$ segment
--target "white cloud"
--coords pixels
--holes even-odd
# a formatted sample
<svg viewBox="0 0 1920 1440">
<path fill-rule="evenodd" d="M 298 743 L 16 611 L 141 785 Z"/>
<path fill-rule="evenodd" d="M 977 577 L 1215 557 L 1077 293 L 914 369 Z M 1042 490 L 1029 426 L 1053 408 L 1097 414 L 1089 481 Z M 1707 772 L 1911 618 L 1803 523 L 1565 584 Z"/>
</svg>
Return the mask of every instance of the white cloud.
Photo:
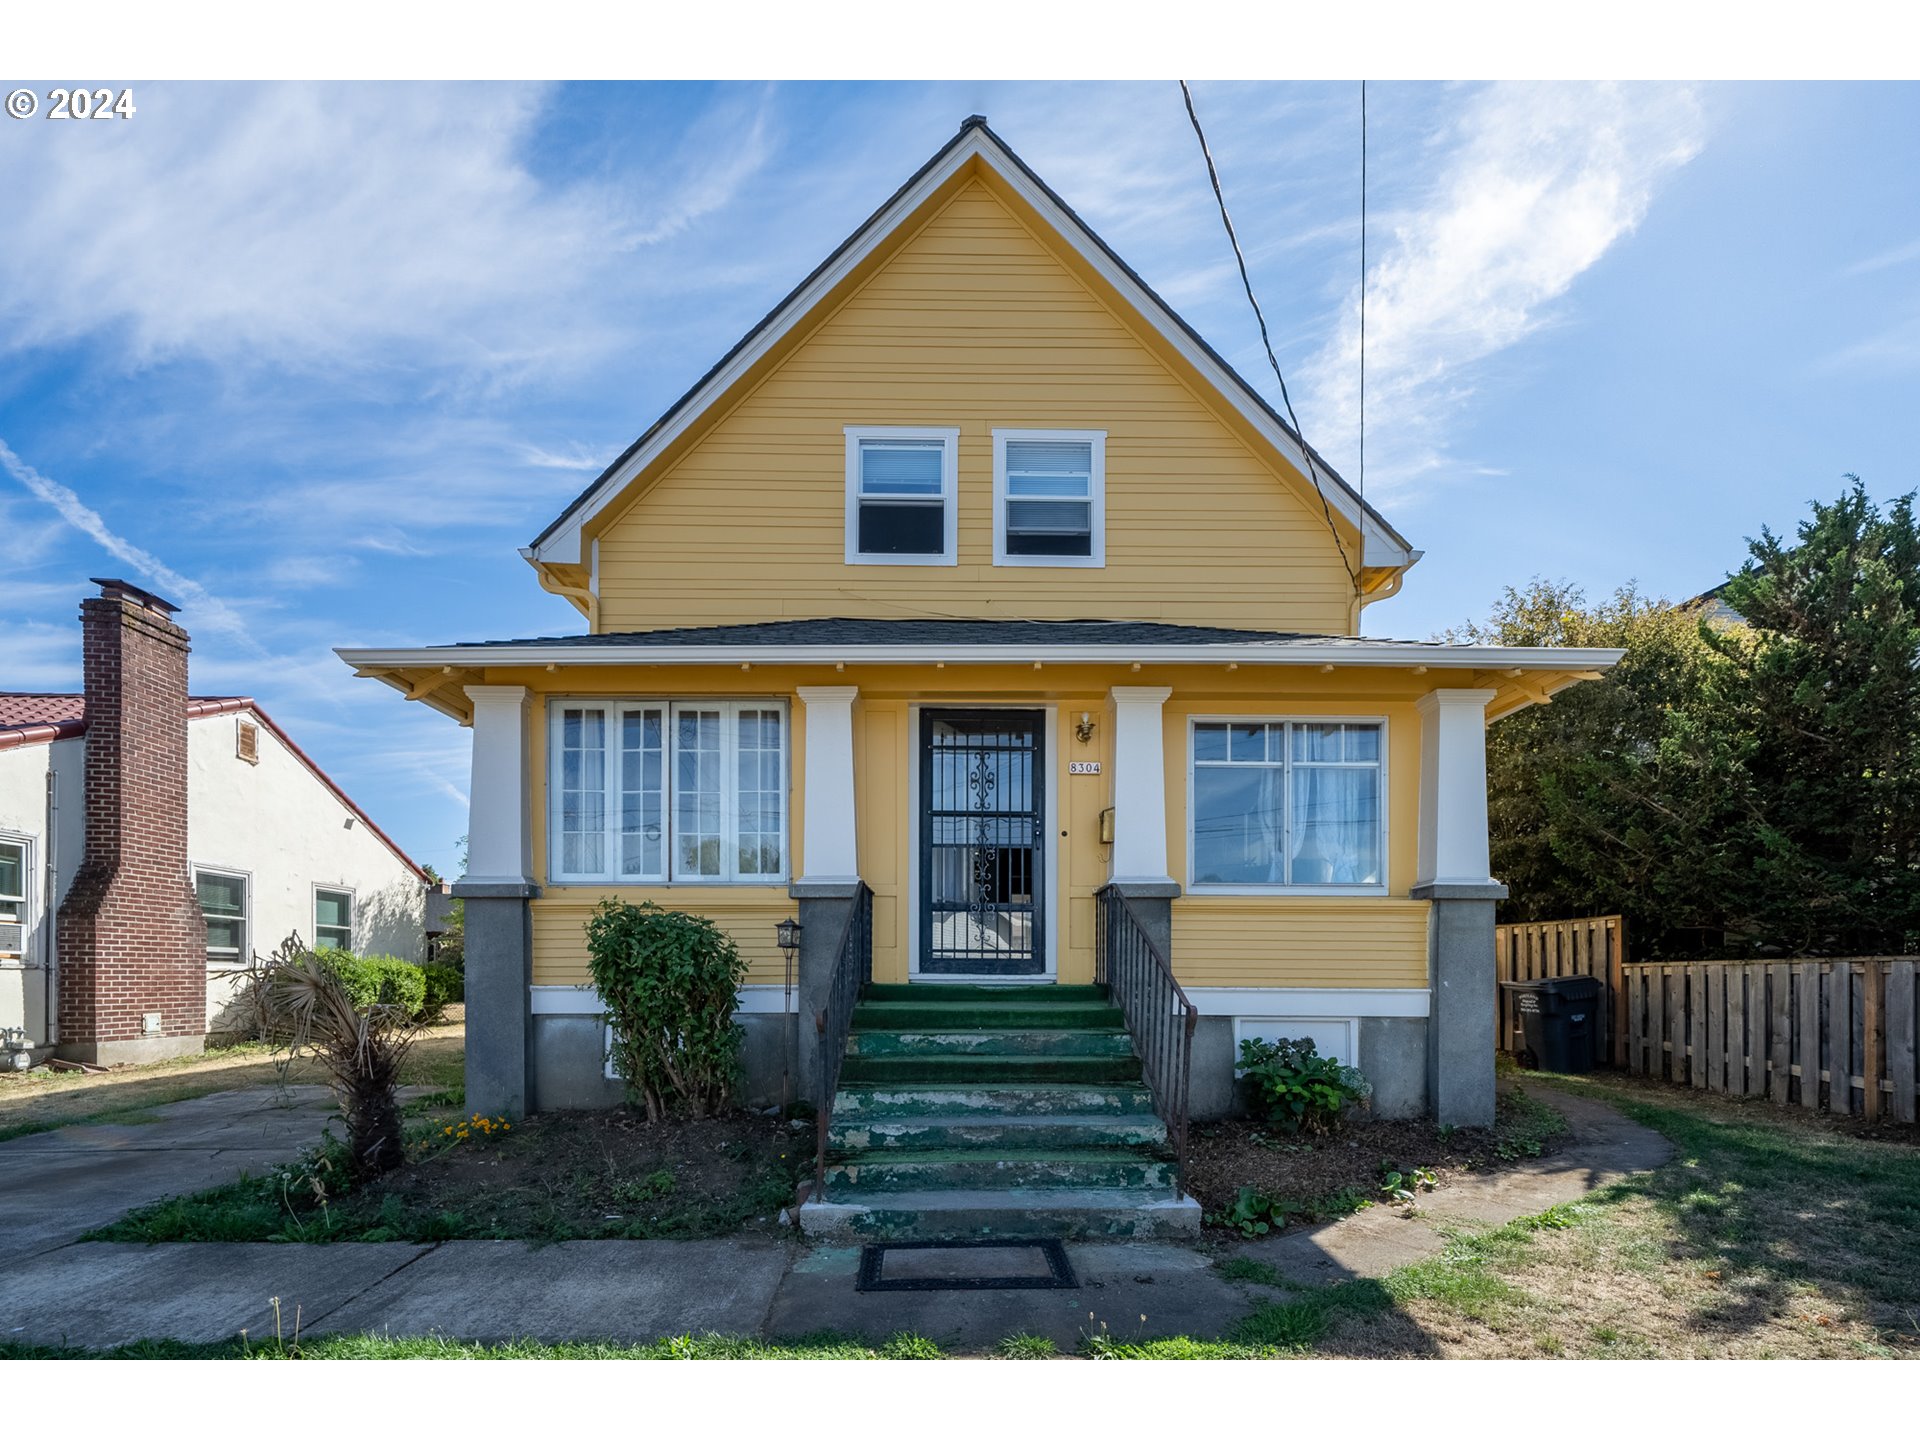
<svg viewBox="0 0 1920 1440">
<path fill-rule="evenodd" d="M 1618 85 L 1498 84 L 1478 92 L 1440 143 L 1451 151 L 1423 202 L 1373 231 L 1381 258 L 1370 266 L 1367 303 L 1368 489 L 1394 490 L 1448 465 L 1446 428 L 1475 390 L 1476 366 L 1553 322 L 1556 303 L 1612 246 L 1640 223 L 1662 178 L 1695 156 L 1704 140 L 1699 102 L 1686 88 Z M 1310 438 L 1352 478 L 1359 425 L 1358 290 L 1346 306 L 1338 334 L 1307 364 L 1300 399 L 1300 416 Z"/>
<path fill-rule="evenodd" d="M 551 92 L 529 85 L 147 86 L 137 124 L 15 127 L 0 135 L 0 192 L 8 196 L 8 239 L 0 254 L 0 347 L 22 348 L 111 335 L 134 367 L 176 357 L 313 370 L 343 365 L 401 376 L 422 362 L 494 381 L 572 368 L 626 339 L 636 318 L 620 302 L 643 292 L 650 278 L 631 252 L 676 235 L 726 202 L 768 158 L 772 145 L 764 94 L 733 97 L 712 109 L 643 183 L 626 176 L 541 180 L 527 162 Z"/>
<path fill-rule="evenodd" d="M 0 467 L 40 500 L 53 508 L 68 525 L 95 541 L 114 558 L 133 568 L 142 578 L 171 592 L 167 598 L 192 604 L 210 627 L 230 635 L 250 647 L 254 646 L 248 627 L 237 611 L 198 582 L 172 569 L 149 551 L 131 543 L 110 529 L 98 512 L 86 505 L 74 491 L 44 476 L 24 461 L 0 438 Z"/>
<path fill-rule="evenodd" d="M 1848 277 L 1856 277 L 1920 260 L 1920 240 L 1916 240 L 1863 259 L 1845 268 L 1842 274 Z"/>
</svg>

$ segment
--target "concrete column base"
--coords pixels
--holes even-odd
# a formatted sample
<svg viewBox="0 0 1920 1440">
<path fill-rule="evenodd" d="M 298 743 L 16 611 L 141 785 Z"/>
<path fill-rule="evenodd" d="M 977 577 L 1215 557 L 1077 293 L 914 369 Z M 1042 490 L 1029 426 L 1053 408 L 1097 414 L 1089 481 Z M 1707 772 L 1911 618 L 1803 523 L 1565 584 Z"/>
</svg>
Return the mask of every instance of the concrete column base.
<svg viewBox="0 0 1920 1440">
<path fill-rule="evenodd" d="M 453 894 L 464 901 L 466 944 L 466 1041 L 465 1064 L 466 1105 L 469 1112 L 521 1118 L 528 1110 L 531 1019 L 531 900 L 539 894 L 538 886 L 524 883 L 463 883 L 454 885 Z"/>
<path fill-rule="evenodd" d="M 1171 925 L 1171 902 L 1182 894 L 1182 887 L 1175 881 L 1137 881 L 1115 880 L 1108 887 L 1128 900 L 1143 929 L 1171 965 L 1173 956 Z"/>
<path fill-rule="evenodd" d="M 802 928 L 796 963 L 796 1006 L 794 1046 L 793 1100 L 816 1105 L 822 1069 L 815 1016 L 826 1007 L 840 941 L 860 888 L 859 883 L 808 881 L 804 879 L 791 883 L 789 893 L 797 902 L 797 916 Z"/>
<path fill-rule="evenodd" d="M 1506 887 L 1492 882 L 1483 884 L 1435 883 L 1414 887 L 1411 898 L 1428 900 L 1432 907 L 1429 932 L 1429 972 L 1432 1000 L 1427 1029 L 1428 1097 L 1436 1123 L 1466 1128 L 1491 1127 L 1495 1117 L 1495 1056 L 1496 1026 L 1495 901 L 1506 897 Z"/>
</svg>

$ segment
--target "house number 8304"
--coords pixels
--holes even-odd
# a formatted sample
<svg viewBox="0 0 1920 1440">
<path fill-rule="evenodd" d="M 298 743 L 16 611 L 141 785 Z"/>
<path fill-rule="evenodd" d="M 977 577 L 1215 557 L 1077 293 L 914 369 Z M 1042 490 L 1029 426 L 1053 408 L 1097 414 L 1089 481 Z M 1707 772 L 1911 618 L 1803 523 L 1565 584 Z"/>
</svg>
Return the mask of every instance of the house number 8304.
<svg viewBox="0 0 1920 1440">
<path fill-rule="evenodd" d="M 1102 762 L 1094 760 L 1092 761 L 1069 761 L 1068 770 L 1069 775 L 1088 775 L 1097 776 L 1102 773 Z"/>
</svg>

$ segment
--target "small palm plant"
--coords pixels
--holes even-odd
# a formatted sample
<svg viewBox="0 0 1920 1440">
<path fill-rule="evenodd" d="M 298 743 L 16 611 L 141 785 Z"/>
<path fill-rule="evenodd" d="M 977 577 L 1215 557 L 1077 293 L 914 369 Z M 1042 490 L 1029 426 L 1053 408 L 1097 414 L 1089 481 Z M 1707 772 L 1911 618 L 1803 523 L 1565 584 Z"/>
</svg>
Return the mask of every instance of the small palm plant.
<svg viewBox="0 0 1920 1440">
<path fill-rule="evenodd" d="M 356 1006 L 340 978 L 305 947 L 289 942 L 250 977 L 250 1000 L 271 1034 L 284 1037 L 291 1052 L 310 1051 L 326 1071 L 348 1129 L 348 1169 L 356 1182 L 395 1168 L 403 1162 L 404 1146 L 397 1088 L 400 1069 L 419 1031 L 418 1021 L 404 1006 L 375 1003 Z"/>
</svg>

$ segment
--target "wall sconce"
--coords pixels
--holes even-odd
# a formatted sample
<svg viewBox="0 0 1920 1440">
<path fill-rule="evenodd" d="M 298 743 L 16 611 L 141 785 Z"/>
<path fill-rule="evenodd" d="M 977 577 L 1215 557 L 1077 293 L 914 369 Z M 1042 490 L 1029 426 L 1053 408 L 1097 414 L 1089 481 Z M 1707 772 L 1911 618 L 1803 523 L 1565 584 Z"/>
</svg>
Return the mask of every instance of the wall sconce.
<svg viewBox="0 0 1920 1440">
<path fill-rule="evenodd" d="M 1090 712 L 1082 712 L 1075 727 L 1075 736 L 1081 744 L 1089 744 L 1095 732 L 1096 725 Z"/>
</svg>

